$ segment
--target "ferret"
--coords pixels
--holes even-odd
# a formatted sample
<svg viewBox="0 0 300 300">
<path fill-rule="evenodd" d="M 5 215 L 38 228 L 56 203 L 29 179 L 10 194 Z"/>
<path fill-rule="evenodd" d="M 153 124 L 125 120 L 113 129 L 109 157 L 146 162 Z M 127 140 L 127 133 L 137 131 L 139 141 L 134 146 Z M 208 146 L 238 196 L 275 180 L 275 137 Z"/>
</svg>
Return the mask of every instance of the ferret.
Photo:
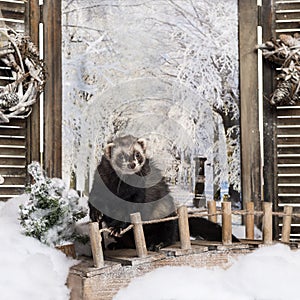
<svg viewBox="0 0 300 300">
<path fill-rule="evenodd" d="M 130 223 L 130 214 L 136 212 L 140 212 L 143 221 L 162 218 L 169 216 L 175 216 L 176 207 L 168 186 L 164 178 L 160 169 L 155 166 L 154 162 L 147 157 L 146 152 L 146 140 L 127 135 L 122 137 L 117 138 L 106 146 L 101 161 L 96 170 L 92 190 L 89 198 L 90 218 L 93 222 L 105 223 L 107 227 L 111 229 L 111 234 L 114 238 L 115 242 L 109 245 L 109 249 L 126 248 L 135 248 L 134 238 L 132 230 L 128 231 L 124 234 L 120 235 L 121 230 L 127 227 Z M 176 220 L 154 224 L 143 225 L 146 243 L 148 250 L 159 250 L 160 248 L 169 246 L 179 240 L 178 227 L 178 222 Z M 190 234 L 206 240 L 217 241 L 222 241 L 222 228 L 218 224 L 211 222 L 204 218 L 189 218 Z M 238 241 L 234 236 L 232 241 Z"/>
</svg>

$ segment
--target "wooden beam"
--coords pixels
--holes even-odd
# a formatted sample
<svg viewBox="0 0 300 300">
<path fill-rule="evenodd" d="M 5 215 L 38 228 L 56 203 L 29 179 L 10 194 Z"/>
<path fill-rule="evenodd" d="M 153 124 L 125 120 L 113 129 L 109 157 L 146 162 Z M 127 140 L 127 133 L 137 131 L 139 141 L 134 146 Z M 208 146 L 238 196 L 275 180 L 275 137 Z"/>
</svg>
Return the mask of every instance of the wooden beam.
<svg viewBox="0 0 300 300">
<path fill-rule="evenodd" d="M 45 62 L 47 66 L 48 76 L 45 88 L 44 115 L 44 167 L 49 177 L 61 177 L 62 169 L 62 140 L 62 71 L 61 36 L 61 0 L 56 0 L 54 1 L 44 1 L 43 10 L 44 36 L 44 52 Z"/>
<path fill-rule="evenodd" d="M 256 205 L 260 203 L 261 195 L 261 164 L 260 153 L 259 130 L 259 117 L 257 97 L 258 80 L 257 77 L 257 52 L 255 47 L 257 42 L 258 9 L 256 0 L 249 0 L 247 1 L 239 0 L 239 34 L 240 66 L 240 99 L 241 121 L 241 152 L 242 188 L 243 206 L 248 201 L 254 201 Z"/>
<path fill-rule="evenodd" d="M 33 161 L 40 161 L 40 105 L 38 100 L 32 107 L 32 112 L 30 116 L 27 120 L 26 146 L 27 152 L 27 164 L 29 164 Z M 39 32 L 40 10 L 39 1 L 37 0 L 27 1 L 25 8 L 25 31 L 27 35 L 29 35 L 31 39 L 38 48 L 39 44 Z"/>
<path fill-rule="evenodd" d="M 263 65 L 263 76 L 264 96 L 265 98 L 263 103 L 264 145 L 264 168 L 263 172 L 264 180 L 264 199 L 273 203 L 273 207 L 274 211 L 278 211 L 278 203 L 277 196 L 278 192 L 277 183 L 277 140 L 276 135 L 277 115 L 276 108 L 270 105 L 268 100 L 274 91 L 275 85 L 275 71 L 270 63 L 264 60 Z M 261 14 L 262 36 L 263 42 L 269 41 L 271 37 L 275 37 L 275 18 L 274 7 L 271 0 L 263 1 Z M 273 233 L 274 239 L 279 239 L 279 226 L 278 217 L 273 217 Z"/>
</svg>

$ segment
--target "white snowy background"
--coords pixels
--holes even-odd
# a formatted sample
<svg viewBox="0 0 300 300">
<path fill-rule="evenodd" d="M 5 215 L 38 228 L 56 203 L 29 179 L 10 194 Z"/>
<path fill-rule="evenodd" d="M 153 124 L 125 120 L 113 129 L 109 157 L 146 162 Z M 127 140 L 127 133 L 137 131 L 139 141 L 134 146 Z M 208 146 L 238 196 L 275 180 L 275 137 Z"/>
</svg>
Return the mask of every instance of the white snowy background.
<svg viewBox="0 0 300 300">
<path fill-rule="evenodd" d="M 149 140 L 149 155 L 154 156 L 171 181 L 177 181 L 177 185 L 190 192 L 194 186 L 194 155 L 205 155 L 208 159 L 206 165 L 206 193 L 211 200 L 214 187 L 226 182 L 232 185 L 236 191 L 240 191 L 239 125 L 238 56 L 238 23 L 237 0 L 155 0 L 150 1 L 138 0 L 108 0 L 96 1 L 64 0 L 62 4 L 63 14 L 63 148 L 64 179 L 68 182 L 72 171 L 76 173 L 77 189 L 88 192 L 91 184 L 91 176 L 102 155 L 101 150 L 109 138 L 129 133 Z"/>
<path fill-rule="evenodd" d="M 232 266 L 225 270 L 217 267 L 213 269 L 184 267 L 166 267 L 158 269 L 138 278 L 133 279 L 127 288 L 120 290 L 114 299 L 121 300 L 201 300 L 276 300 L 299 299 L 300 251 L 291 250 L 285 245 L 276 245 L 259 249 L 250 254 L 240 256 L 232 262 Z M 65 284 L 70 266 L 74 265 L 77 261 L 68 258 L 59 251 L 45 245 L 33 238 L 22 235 L 18 219 L 18 209 L 20 204 L 26 202 L 26 195 L 6 202 L 0 202 L 0 299 L 11 300 L 69 300 L 69 291 Z"/>
</svg>

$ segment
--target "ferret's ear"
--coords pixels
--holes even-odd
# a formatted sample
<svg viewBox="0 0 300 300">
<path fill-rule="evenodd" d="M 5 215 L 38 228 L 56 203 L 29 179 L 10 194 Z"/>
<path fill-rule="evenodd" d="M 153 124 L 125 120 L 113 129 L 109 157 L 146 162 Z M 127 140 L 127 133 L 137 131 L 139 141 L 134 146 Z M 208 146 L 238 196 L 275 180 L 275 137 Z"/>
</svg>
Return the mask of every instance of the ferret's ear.
<svg viewBox="0 0 300 300">
<path fill-rule="evenodd" d="M 137 141 L 138 144 L 140 144 L 144 152 L 146 151 L 146 140 L 143 138 L 139 138 Z"/>
<path fill-rule="evenodd" d="M 107 158 L 110 160 L 112 156 L 112 149 L 115 145 L 114 143 L 111 143 L 107 144 L 104 148 L 104 154 L 106 157 Z"/>
</svg>

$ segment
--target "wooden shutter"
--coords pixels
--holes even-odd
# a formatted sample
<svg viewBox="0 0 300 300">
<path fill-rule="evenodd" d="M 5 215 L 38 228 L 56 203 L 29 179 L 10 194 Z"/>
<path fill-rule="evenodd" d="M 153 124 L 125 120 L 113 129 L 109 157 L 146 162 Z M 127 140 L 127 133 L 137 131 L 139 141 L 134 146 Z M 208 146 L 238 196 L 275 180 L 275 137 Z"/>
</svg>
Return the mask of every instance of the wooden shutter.
<svg viewBox="0 0 300 300">
<path fill-rule="evenodd" d="M 5 200 L 20 194 L 24 191 L 26 178 L 26 127 L 26 119 L 16 118 L 5 124 L 0 124 L 0 200 Z M 18 32 L 24 33 L 25 29 L 25 3 L 22 1 L 13 1 L 15 0 L 6 1 L 0 0 L 0 27 L 8 26 Z M 5 65 L 0 63 L 0 86 L 4 86 L 11 82 L 10 70 Z"/>
<path fill-rule="evenodd" d="M 277 173 L 278 195 L 278 207 L 280 211 L 284 205 L 289 205 L 293 206 L 295 212 L 300 212 L 300 105 L 296 106 L 282 106 L 277 108 L 277 132 L 276 136 L 277 148 Z M 275 26 L 276 39 L 281 34 L 289 34 L 300 33 L 300 1 L 277 1 L 274 2 Z M 300 240 L 300 220 L 294 218 L 291 231 L 291 238 Z M 281 220 L 279 220 L 279 237 L 281 230 Z"/>
</svg>

